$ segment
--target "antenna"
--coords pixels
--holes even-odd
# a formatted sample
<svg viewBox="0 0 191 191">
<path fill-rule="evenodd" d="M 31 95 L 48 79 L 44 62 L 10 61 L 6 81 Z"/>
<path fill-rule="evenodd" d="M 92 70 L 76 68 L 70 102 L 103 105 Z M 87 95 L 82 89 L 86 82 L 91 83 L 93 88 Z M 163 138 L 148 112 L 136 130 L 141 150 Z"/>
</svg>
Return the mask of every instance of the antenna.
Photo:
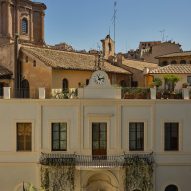
<svg viewBox="0 0 191 191">
<path fill-rule="evenodd" d="M 118 2 L 114 1 L 114 13 L 112 18 L 114 27 L 114 43 L 116 43 L 116 25 L 117 11 L 117 3 Z M 115 45 L 114 47 L 114 53 L 115 51 Z"/>
<path fill-rule="evenodd" d="M 161 34 L 162 42 L 166 41 L 165 40 L 165 31 L 167 30 L 164 29 L 158 32 L 162 33 Z"/>
</svg>

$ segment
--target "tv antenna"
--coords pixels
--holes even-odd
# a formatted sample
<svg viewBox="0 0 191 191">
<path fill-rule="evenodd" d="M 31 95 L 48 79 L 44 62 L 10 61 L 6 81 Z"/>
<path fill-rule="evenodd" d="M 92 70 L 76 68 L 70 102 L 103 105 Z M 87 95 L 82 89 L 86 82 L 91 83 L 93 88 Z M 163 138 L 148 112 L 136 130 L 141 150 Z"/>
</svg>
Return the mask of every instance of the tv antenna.
<svg viewBox="0 0 191 191">
<path fill-rule="evenodd" d="M 165 40 L 165 31 L 167 30 L 164 29 L 158 32 L 162 33 L 161 34 L 162 42 L 166 41 Z"/>
<path fill-rule="evenodd" d="M 116 43 L 116 25 L 117 11 L 117 1 L 114 1 L 114 11 L 112 19 L 113 24 L 114 28 L 114 43 Z M 115 46 L 114 48 L 114 53 L 115 51 Z"/>
</svg>

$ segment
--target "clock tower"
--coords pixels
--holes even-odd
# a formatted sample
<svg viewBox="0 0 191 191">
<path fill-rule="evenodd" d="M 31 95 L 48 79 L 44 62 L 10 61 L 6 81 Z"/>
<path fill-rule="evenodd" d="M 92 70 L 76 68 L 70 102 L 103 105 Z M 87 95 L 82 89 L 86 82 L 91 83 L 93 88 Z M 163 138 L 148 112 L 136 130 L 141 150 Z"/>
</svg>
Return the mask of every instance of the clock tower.
<svg viewBox="0 0 191 191">
<path fill-rule="evenodd" d="M 94 99 L 102 99 L 100 98 L 107 99 L 121 99 L 121 88 L 119 87 L 115 87 L 111 86 L 111 83 L 107 73 L 105 71 L 101 70 L 96 70 L 98 71 L 93 72 L 91 77 L 90 80 L 89 85 L 83 88 L 79 88 L 78 91 L 78 96 L 79 98 Z"/>
</svg>

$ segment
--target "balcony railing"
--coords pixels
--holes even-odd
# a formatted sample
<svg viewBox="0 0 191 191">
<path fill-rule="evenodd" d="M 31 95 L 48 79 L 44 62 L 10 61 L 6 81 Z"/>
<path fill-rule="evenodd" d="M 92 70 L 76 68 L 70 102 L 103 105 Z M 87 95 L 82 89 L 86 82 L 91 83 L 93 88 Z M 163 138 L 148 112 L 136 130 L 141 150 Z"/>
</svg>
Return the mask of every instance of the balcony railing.
<svg viewBox="0 0 191 191">
<path fill-rule="evenodd" d="M 86 155 L 68 154 L 61 154 L 45 153 L 41 153 L 40 162 L 40 164 L 50 166 L 70 166 L 72 165 L 80 167 L 91 168 L 106 168 L 123 167 L 127 165 L 131 165 L 131 163 L 140 161 L 141 160 L 145 161 L 148 164 L 152 164 L 154 161 L 153 155 L 152 153 L 148 154 L 134 154 L 114 155 L 102 155 L 90 156 Z"/>
</svg>

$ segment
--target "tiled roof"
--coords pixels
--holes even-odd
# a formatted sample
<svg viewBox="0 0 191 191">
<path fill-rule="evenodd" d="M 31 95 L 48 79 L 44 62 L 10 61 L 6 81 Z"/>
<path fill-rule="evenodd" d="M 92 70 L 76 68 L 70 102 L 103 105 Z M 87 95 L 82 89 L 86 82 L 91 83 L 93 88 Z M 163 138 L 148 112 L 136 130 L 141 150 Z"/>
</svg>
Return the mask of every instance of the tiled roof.
<svg viewBox="0 0 191 191">
<path fill-rule="evenodd" d="M 153 74 L 191 74 L 191 64 L 173 64 L 169 65 L 155 69 L 152 70 L 148 73 Z"/>
<path fill-rule="evenodd" d="M 126 59 L 124 60 L 123 60 L 122 64 L 128 67 L 143 71 L 145 68 L 150 68 L 148 69 L 157 68 L 158 66 L 158 65 L 154 63 L 152 63 L 141 61 Z"/>
<path fill-rule="evenodd" d="M 162 58 L 175 57 L 180 57 L 191 56 L 191 51 L 186 51 L 182 52 L 178 52 L 164 55 L 158 56 L 155 58 Z"/>
<path fill-rule="evenodd" d="M 95 70 L 95 67 L 96 59 L 95 55 L 79 53 L 75 52 L 62 51 L 48 48 L 43 48 L 28 46 L 22 46 L 21 50 L 34 56 L 40 60 L 48 66 L 49 66 L 55 69 L 77 70 L 87 70 L 91 71 Z M 112 65 L 108 62 L 104 62 L 104 66 L 101 68 L 107 72 L 118 73 L 126 74 L 130 74 L 130 72 L 126 70 L 116 66 Z"/>
<path fill-rule="evenodd" d="M 3 78 L 10 78 L 12 74 L 12 72 L 8 70 L 8 69 L 3 66 L 0 65 L 0 76 L 1 80 Z"/>
</svg>

